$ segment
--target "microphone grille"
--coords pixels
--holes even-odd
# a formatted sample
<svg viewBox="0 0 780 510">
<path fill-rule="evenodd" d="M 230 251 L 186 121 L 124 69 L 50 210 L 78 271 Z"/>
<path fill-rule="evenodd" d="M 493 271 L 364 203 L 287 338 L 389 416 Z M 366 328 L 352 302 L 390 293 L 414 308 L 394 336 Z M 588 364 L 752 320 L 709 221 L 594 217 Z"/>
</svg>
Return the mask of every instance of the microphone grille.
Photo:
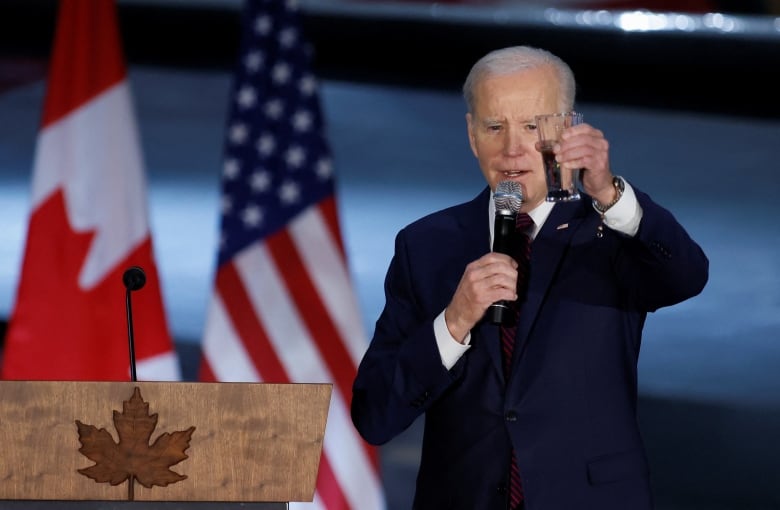
<svg viewBox="0 0 780 510">
<path fill-rule="evenodd" d="M 498 183 L 494 192 L 494 202 L 496 211 L 509 211 L 513 213 L 519 212 L 523 201 L 523 194 L 521 185 L 515 181 L 507 180 Z"/>
</svg>

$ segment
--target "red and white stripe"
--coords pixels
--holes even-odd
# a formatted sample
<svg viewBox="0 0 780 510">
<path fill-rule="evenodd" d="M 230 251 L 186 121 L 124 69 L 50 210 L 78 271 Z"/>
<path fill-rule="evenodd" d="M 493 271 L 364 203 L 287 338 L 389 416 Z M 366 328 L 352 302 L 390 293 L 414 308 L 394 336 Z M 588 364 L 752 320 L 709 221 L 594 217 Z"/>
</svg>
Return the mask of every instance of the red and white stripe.
<svg viewBox="0 0 780 510">
<path fill-rule="evenodd" d="M 286 383 L 305 382 L 332 382 L 334 387 L 328 419 L 314 504 L 301 503 L 299 508 L 377 510 L 385 507 L 376 451 L 361 440 L 351 422 L 349 408 L 352 381 L 366 341 L 336 222 L 335 202 L 332 198 L 307 210 L 289 223 L 286 229 L 252 245 L 218 269 L 214 294 L 209 307 L 202 349 L 208 367 L 214 380 Z"/>
</svg>

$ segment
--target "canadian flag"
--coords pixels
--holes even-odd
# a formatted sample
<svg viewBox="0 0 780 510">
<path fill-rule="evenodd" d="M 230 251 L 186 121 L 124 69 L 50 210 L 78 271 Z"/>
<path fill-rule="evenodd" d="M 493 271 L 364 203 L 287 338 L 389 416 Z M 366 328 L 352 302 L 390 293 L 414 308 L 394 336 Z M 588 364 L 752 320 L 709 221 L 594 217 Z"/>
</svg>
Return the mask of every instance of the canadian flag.
<svg viewBox="0 0 780 510">
<path fill-rule="evenodd" d="M 180 367 L 167 326 L 147 215 L 146 186 L 141 152 L 119 34 L 116 7 L 113 0 L 60 0 L 41 128 L 37 142 L 32 183 L 31 214 L 17 295 L 8 328 L 1 377 L 7 379 L 128 381 L 131 375 L 128 336 L 127 292 L 122 280 L 126 268 L 139 265 L 146 274 L 146 285 L 131 296 L 137 380 L 180 380 Z"/>
</svg>

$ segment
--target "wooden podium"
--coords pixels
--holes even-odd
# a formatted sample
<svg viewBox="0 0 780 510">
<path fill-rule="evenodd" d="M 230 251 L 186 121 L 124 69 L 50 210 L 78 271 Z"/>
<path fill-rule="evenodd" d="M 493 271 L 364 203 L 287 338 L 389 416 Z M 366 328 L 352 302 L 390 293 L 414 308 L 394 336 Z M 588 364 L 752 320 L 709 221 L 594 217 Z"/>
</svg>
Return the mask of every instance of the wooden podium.
<svg viewBox="0 0 780 510">
<path fill-rule="evenodd" d="M 0 508 L 45 508 L 40 503 L 56 501 L 58 509 L 171 508 L 286 508 L 289 501 L 313 501 L 332 388 L 332 384 L 132 382 L 0 381 Z"/>
</svg>

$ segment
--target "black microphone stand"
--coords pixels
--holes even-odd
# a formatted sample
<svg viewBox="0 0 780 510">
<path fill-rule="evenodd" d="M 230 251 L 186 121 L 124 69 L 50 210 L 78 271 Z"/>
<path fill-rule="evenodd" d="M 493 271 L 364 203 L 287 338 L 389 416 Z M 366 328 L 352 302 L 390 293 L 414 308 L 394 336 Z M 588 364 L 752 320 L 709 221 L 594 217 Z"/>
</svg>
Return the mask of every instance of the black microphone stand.
<svg viewBox="0 0 780 510">
<path fill-rule="evenodd" d="M 137 379 L 134 346 L 134 337 L 132 315 L 131 291 L 128 287 L 126 291 L 126 300 L 127 322 L 128 331 L 129 353 L 131 381 L 136 383 Z"/>
<path fill-rule="evenodd" d="M 132 383 L 137 381 L 134 343 L 131 292 L 140 289 L 144 286 L 146 279 L 143 269 L 137 266 L 133 266 L 125 271 L 123 275 L 123 282 L 126 288 L 126 307 L 128 332 L 129 354 L 131 379 Z"/>
</svg>

